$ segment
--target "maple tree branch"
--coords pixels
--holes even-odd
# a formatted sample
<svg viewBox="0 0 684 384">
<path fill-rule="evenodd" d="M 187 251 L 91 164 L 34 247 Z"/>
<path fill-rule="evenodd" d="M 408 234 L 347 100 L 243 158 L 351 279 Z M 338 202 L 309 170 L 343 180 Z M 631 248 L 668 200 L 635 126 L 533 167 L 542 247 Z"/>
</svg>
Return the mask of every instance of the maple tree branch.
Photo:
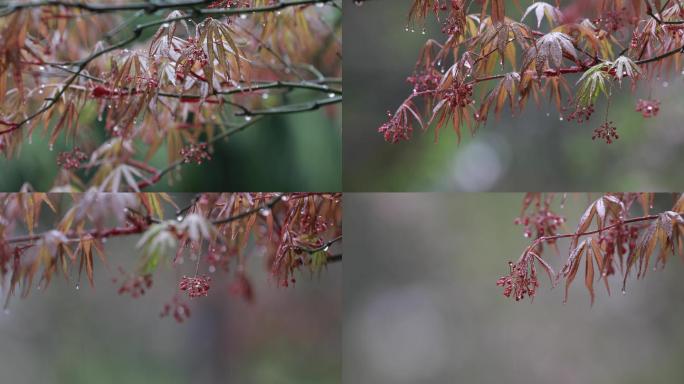
<svg viewBox="0 0 684 384">
<path fill-rule="evenodd" d="M 137 221 L 133 225 L 123 226 L 119 226 L 103 230 L 99 229 L 95 229 L 84 231 L 71 231 L 64 234 L 65 237 L 70 240 L 79 240 L 85 237 L 90 236 L 94 238 L 105 238 L 130 235 L 143 233 L 152 223 L 162 223 L 164 222 L 137 212 L 133 212 L 145 219 L 145 223 Z M 266 209 L 271 209 L 284 200 L 285 193 L 278 193 L 271 199 L 265 203 L 258 206 L 225 218 L 218 219 L 211 221 L 212 225 L 221 225 L 240 220 Z M 41 233 L 26 235 L 9 238 L 3 241 L 8 244 L 32 242 L 38 241 L 51 231 Z M 319 247 L 311 249 L 305 248 L 299 248 L 308 253 L 313 253 L 324 250 L 333 244 L 343 240 L 341 235 L 326 242 Z M 288 196 L 289 199 L 298 199 L 309 195 L 305 193 L 303 194 L 293 194 Z M 186 211 L 192 206 L 183 209 Z"/>
<path fill-rule="evenodd" d="M 540 237 L 533 241 L 525 250 L 519 260 L 520 261 L 524 258 L 526 254 L 543 242 L 556 241 L 554 240 L 565 238 L 581 237 L 595 234 L 603 232 L 625 224 L 648 221 L 652 221 L 658 219 L 659 215 L 648 215 L 624 220 L 595 230 L 578 233 L 566 234 L 561 234 L 550 236 L 546 236 Z"/>
<path fill-rule="evenodd" d="M 324 243 L 320 246 L 315 248 L 310 249 L 308 248 L 298 248 L 301 249 L 301 250 L 311 254 L 314 253 L 327 250 L 330 246 L 340 241 L 342 241 L 343 237 L 344 236 L 340 235 Z"/>
<path fill-rule="evenodd" d="M 185 20 L 198 15 L 235 15 L 251 13 L 270 12 L 280 10 L 289 7 L 301 5 L 309 5 L 319 3 L 329 3 L 333 0 L 282 0 L 272 5 L 252 8 L 229 8 L 199 9 L 197 7 L 210 4 L 214 2 L 213 0 L 201 0 L 164 3 L 149 2 L 125 4 L 115 4 L 101 5 L 82 2 L 70 2 L 63 0 L 43 0 L 43 1 L 15 4 L 11 4 L 6 7 L 4 12 L 0 13 L 0 17 L 7 16 L 17 11 L 24 9 L 53 6 L 59 6 L 67 8 L 75 8 L 94 13 L 106 13 L 126 11 L 143 11 L 150 14 L 160 10 L 169 9 L 188 9 L 192 10 L 193 15 L 184 17 Z"/>
<path fill-rule="evenodd" d="M 142 24 L 138 24 L 132 31 L 132 36 L 119 42 L 92 54 L 83 60 L 79 62 L 76 70 L 67 80 L 51 100 L 44 106 L 18 123 L 13 124 L 8 128 L 4 130 L 0 130 L 0 135 L 10 133 L 19 129 L 29 121 L 52 108 L 90 62 L 107 53 L 122 48 L 138 39 L 144 30 L 149 28 L 176 21 L 187 20 L 199 15 L 236 15 L 240 14 L 270 12 L 297 5 L 306 5 L 329 2 L 332 0 L 294 0 L 286 1 L 282 0 L 272 5 L 252 8 L 228 9 L 218 9 L 196 10 L 193 14 L 163 19 Z M 291 113 L 312 110 L 326 104 L 316 102 L 303 107 L 298 107 L 291 111 L 286 111 L 282 113 Z M 56 5 L 47 3 L 54 1 L 61 4 L 62 1 L 55 0 L 47 0 L 46 2 L 38 3 L 29 3 L 23 4 L 28 7 L 35 6 Z M 23 5 L 18 3 L 16 6 L 10 6 L 10 12 L 5 14 L 0 14 L 0 17 L 6 15 L 15 11 L 17 6 Z M 253 115 L 266 114 L 270 114 L 266 111 L 254 111 Z M 172 8 L 174 3 L 164 5 L 168 8 Z M 82 4 L 86 7 L 86 3 L 64 3 L 67 4 Z M 336 102 L 341 101 L 341 97 L 337 98 Z M 122 9 L 114 9 L 119 12 Z"/>
<path fill-rule="evenodd" d="M 138 225 L 132 226 L 123 226 L 115 227 L 104 230 L 94 229 L 81 232 L 71 231 L 63 235 L 69 240 L 79 240 L 85 237 L 90 236 L 94 238 L 106 238 L 131 235 L 143 233 L 147 228 L 146 226 Z M 42 239 L 48 232 L 21 236 L 5 239 L 6 244 L 33 242 Z"/>
<path fill-rule="evenodd" d="M 284 194 L 276 194 L 278 195 L 266 203 L 248 210 L 226 218 L 216 220 L 211 223 L 217 225 L 226 224 L 246 217 L 265 209 L 272 209 L 276 205 L 282 201 Z"/>
<path fill-rule="evenodd" d="M 651 9 L 647 9 L 646 14 L 652 18 L 657 22 L 660 24 L 669 25 L 675 25 L 684 24 L 684 20 L 677 20 L 667 21 L 663 20 L 654 14 Z"/>
</svg>

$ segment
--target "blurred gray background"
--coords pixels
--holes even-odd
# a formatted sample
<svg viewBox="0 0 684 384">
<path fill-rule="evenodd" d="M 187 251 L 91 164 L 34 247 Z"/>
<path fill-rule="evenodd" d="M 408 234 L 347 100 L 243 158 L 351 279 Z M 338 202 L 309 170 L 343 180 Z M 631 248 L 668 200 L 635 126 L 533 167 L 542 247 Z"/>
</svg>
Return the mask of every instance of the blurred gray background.
<svg viewBox="0 0 684 384">
<path fill-rule="evenodd" d="M 645 279 L 628 281 L 626 295 L 620 294 L 620 284 L 615 280 L 611 286 L 612 296 L 608 297 L 602 284 L 596 284 L 597 296 L 593 308 L 584 284 L 584 266 L 571 288 L 568 303 L 563 305 L 563 286 L 551 290 L 546 276 L 540 276 L 540 288 L 534 301 L 516 302 L 503 296 L 501 287 L 496 287 L 496 280 L 508 272 L 508 261 L 517 259 L 528 242 L 513 221 L 519 214 L 522 198 L 521 194 L 347 194 L 345 198 L 345 254 L 355 256 L 345 260 L 343 342 L 343 382 L 351 384 L 414 383 L 601 383 L 684 382 L 684 371 L 681 364 L 684 354 L 684 306 L 681 289 L 682 260 L 673 257 L 663 271 L 649 271 Z M 569 231 L 573 231 L 587 202 L 586 194 L 570 198 L 561 213 L 567 215 Z M 546 257 L 555 268 L 565 260 L 568 243 L 560 243 L 561 257 L 547 251 Z M 661 208 L 671 203 L 671 196 L 663 196 Z"/>
<path fill-rule="evenodd" d="M 341 371 L 341 341 L 342 267 L 340 263 L 331 265 L 319 276 L 299 275 L 295 286 L 283 289 L 270 282 L 259 253 L 252 251 L 249 271 L 255 291 L 255 301 L 251 305 L 228 293 L 228 281 L 222 272 L 212 273 L 213 283 L 208 297 L 188 300 L 192 316 L 184 323 L 178 324 L 171 318 L 159 318 L 159 312 L 176 291 L 180 276 L 168 267 L 160 267 L 151 290 L 140 299 L 117 295 L 118 286 L 110 281 L 119 265 L 132 268 L 139 258 L 132 246 L 137 239 L 111 239 L 106 245 L 111 272 L 95 259 L 95 288 L 90 288 L 84 275 L 78 289 L 58 275 L 45 291 L 33 290 L 26 299 L 13 298 L 6 314 L 0 311 L 0 368 L 3 383 L 63 383 L 67 384 L 92 383 L 297 383 L 339 383 Z M 182 273 L 191 275 L 194 267 L 187 262 Z"/>
<path fill-rule="evenodd" d="M 416 132 L 412 141 L 394 145 L 386 143 L 376 129 L 386 121 L 388 110 L 394 111 L 413 89 L 405 80 L 412 72 L 420 51 L 427 38 L 443 41 L 443 36 L 434 23 L 428 23 L 427 35 L 422 35 L 418 25 L 415 33 L 405 31 L 410 0 L 372 0 L 355 7 L 352 0 L 345 0 L 344 27 L 345 43 L 344 47 L 345 97 L 343 144 L 343 175 L 345 191 L 547 191 L 654 190 L 667 191 L 684 189 L 684 181 L 681 177 L 681 165 L 684 161 L 684 106 L 681 96 L 684 76 L 678 73 L 671 77 L 644 82 L 646 86 L 633 95 L 627 83 L 614 91 L 609 117 L 617 127 L 621 139 L 609 145 L 591 139 L 593 130 L 601 124 L 605 115 L 605 99 L 598 103 L 595 114 L 589 122 L 580 125 L 561 121 L 555 107 L 544 103 L 540 106 L 530 103 L 523 114 L 512 117 L 506 108 L 498 120 L 492 115 L 486 125 L 482 126 L 473 138 L 466 132 L 460 146 L 450 126 L 443 127 L 439 142 L 435 145 L 433 129 L 426 133 Z M 655 118 L 645 119 L 634 110 L 637 98 L 648 98 L 650 93 L 662 102 L 660 114 Z M 506 8 L 513 19 L 520 20 L 520 14 L 512 4 Z M 568 81 L 572 87 L 577 79 L 570 77 Z M 520 4 L 526 8 L 532 1 L 525 1 Z"/>
</svg>

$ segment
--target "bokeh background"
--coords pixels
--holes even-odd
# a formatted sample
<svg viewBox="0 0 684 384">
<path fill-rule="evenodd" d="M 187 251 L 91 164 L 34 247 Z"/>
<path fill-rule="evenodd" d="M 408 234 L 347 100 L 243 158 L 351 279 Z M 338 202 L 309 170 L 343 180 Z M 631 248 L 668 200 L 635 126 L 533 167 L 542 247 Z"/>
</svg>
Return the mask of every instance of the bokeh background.
<svg viewBox="0 0 684 384">
<path fill-rule="evenodd" d="M 590 122 L 581 125 L 560 121 L 556 108 L 545 103 L 538 107 L 531 103 L 523 114 L 511 117 L 509 110 L 504 110 L 499 121 L 492 117 L 472 138 L 466 133 L 460 146 L 451 127 L 443 127 L 439 142 L 435 145 L 433 130 L 423 133 L 417 132 L 412 141 L 394 145 L 386 143 L 376 129 L 387 120 L 387 110 L 394 111 L 411 92 L 411 86 L 404 81 L 412 72 L 420 50 L 428 37 L 443 41 L 443 36 L 433 21 L 427 24 L 427 35 L 420 34 L 422 27 L 416 26 L 414 33 L 405 31 L 411 0 L 371 0 L 355 7 L 352 0 L 345 0 L 344 30 L 346 43 L 344 47 L 345 97 L 344 132 L 344 187 L 346 191 L 543 191 L 656 190 L 667 191 L 684 189 L 684 181 L 681 177 L 681 165 L 684 161 L 684 131 L 681 123 L 684 119 L 684 100 L 680 97 L 684 78 L 681 74 L 651 81 L 650 86 L 632 94 L 628 85 L 615 89 L 609 116 L 618 128 L 620 139 L 610 145 L 591 139 L 593 129 L 601 124 L 605 109 L 604 99 L 597 104 L 596 111 Z M 634 110 L 637 98 L 648 98 L 649 94 L 662 101 L 660 114 L 655 118 L 645 119 Z M 521 19 L 512 2 L 507 8 L 514 19 Z M 522 1 L 523 8 L 532 1 Z M 569 79 L 571 86 L 577 80 Z"/>
<path fill-rule="evenodd" d="M 24 299 L 14 296 L 4 314 L 0 309 L 0 368 L 3 383 L 62 383 L 66 384 L 115 383 L 240 383 L 327 384 L 340 382 L 341 368 L 342 263 L 331 264 L 319 275 L 299 274 L 296 285 L 283 289 L 270 282 L 261 252 L 250 245 L 247 249 L 248 269 L 255 292 L 255 301 L 250 304 L 228 293 L 230 280 L 221 272 L 212 273 L 212 287 L 208 297 L 187 300 L 192 316 L 181 325 L 171 318 L 159 318 L 164 304 L 172 298 L 182 273 L 192 274 L 195 266 L 185 263 L 187 270 L 179 271 L 164 265 L 156 272 L 153 287 L 139 299 L 117 294 L 118 285 L 110 280 L 118 275 L 119 265 L 131 271 L 140 259 L 134 247 L 137 237 L 111 238 L 105 245 L 109 267 L 95 260 L 95 288 L 90 288 L 84 275 L 79 287 L 57 275 L 46 290 L 34 290 Z"/>
<path fill-rule="evenodd" d="M 568 303 L 563 305 L 563 286 L 551 290 L 546 276 L 540 276 L 540 288 L 534 301 L 516 302 L 503 296 L 495 281 L 508 272 L 508 261 L 517 259 L 527 243 L 521 227 L 513 225 L 514 218 L 520 213 L 522 194 L 346 194 L 345 199 L 345 254 L 355 256 L 345 260 L 343 346 L 343 383 L 422 383 L 632 383 L 653 382 L 674 383 L 684 381 L 681 362 L 684 357 L 684 305 L 681 294 L 682 261 L 675 256 L 662 271 L 649 271 L 645 279 L 628 281 L 626 295 L 620 294 L 620 283 L 611 284 L 612 296 L 608 296 L 602 284 L 598 285 L 596 301 L 592 308 L 584 283 L 584 266 L 570 290 Z M 588 202 L 587 195 L 569 196 L 566 207 L 558 211 L 566 215 L 571 232 Z M 548 251 L 547 258 L 555 268 L 564 261 L 567 243 L 559 243 L 561 256 Z M 655 209 L 669 209 L 672 204 L 672 195 L 659 196 Z"/>
</svg>

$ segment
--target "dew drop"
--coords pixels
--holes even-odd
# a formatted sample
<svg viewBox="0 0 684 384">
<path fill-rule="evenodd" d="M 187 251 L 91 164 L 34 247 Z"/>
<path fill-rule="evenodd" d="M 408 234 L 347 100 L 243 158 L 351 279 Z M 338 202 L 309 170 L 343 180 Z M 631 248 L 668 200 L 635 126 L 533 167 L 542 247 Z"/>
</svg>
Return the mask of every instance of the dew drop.
<svg viewBox="0 0 684 384">
<path fill-rule="evenodd" d="M 245 19 L 247 18 L 247 15 L 245 14 L 241 14 L 239 17 L 244 20 Z"/>
<path fill-rule="evenodd" d="M 77 290 L 80 290 L 80 284 L 77 283 L 75 286 L 76 291 Z"/>
<path fill-rule="evenodd" d="M 208 270 L 210 273 L 214 273 L 216 271 L 216 267 L 212 265 L 210 266 L 209 266 Z"/>
<path fill-rule="evenodd" d="M 560 117 L 559 118 L 560 121 L 564 121 L 564 119 L 562 116 Z"/>
<path fill-rule="evenodd" d="M 329 93 L 328 96 L 329 98 L 333 98 L 337 95 L 334 93 Z"/>
<path fill-rule="evenodd" d="M 626 295 L 626 290 L 624 289 L 621 291 L 623 295 Z"/>
<path fill-rule="evenodd" d="M 246 116 L 244 117 L 245 121 L 246 121 L 248 122 L 252 120 L 252 117 L 250 116 Z"/>
<path fill-rule="evenodd" d="M 54 150 L 54 146 L 53 144 L 49 144 L 48 149 L 50 150 L 48 151 L 52 151 Z"/>
<path fill-rule="evenodd" d="M 261 97 L 264 101 L 265 100 L 269 98 L 269 94 L 267 93 L 263 93 Z"/>
<path fill-rule="evenodd" d="M 179 214 L 176 218 L 177 221 L 179 222 L 183 220 L 183 217 L 180 215 Z"/>
<path fill-rule="evenodd" d="M 270 215 L 271 212 L 270 209 L 266 208 L 261 208 L 259 212 L 262 216 L 266 217 Z"/>
<path fill-rule="evenodd" d="M 327 246 L 322 250 L 325 252 L 327 252 L 329 248 L 329 246 Z"/>
</svg>

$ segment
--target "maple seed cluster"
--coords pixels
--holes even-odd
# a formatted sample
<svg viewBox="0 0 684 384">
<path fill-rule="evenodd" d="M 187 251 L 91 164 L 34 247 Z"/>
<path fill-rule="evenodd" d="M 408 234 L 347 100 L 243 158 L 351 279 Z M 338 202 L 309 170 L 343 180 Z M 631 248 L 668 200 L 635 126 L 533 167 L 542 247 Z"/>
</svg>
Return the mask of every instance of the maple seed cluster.
<svg viewBox="0 0 684 384">
<path fill-rule="evenodd" d="M 603 123 L 600 127 L 595 129 L 592 137 L 592 141 L 598 138 L 604 140 L 607 144 L 611 144 L 615 140 L 619 139 L 616 128 L 613 121 Z"/>
<path fill-rule="evenodd" d="M 509 262 L 510 274 L 499 279 L 496 284 L 500 286 L 504 287 L 504 296 L 509 297 L 513 296 L 516 301 L 520 301 L 527 295 L 531 298 L 533 298 L 539 285 L 535 268 L 531 263 L 528 263 L 528 258 L 526 257 L 516 264 Z"/>
<path fill-rule="evenodd" d="M 76 169 L 80 167 L 82 162 L 84 162 L 88 158 L 87 154 L 81 151 L 79 147 L 75 147 L 72 151 L 66 152 L 62 152 L 58 155 L 57 160 L 57 164 L 66 170 Z"/>
<path fill-rule="evenodd" d="M 195 163 L 199 165 L 206 161 L 211 160 L 211 156 L 208 152 L 208 145 L 205 143 L 201 143 L 199 144 L 191 144 L 182 148 L 181 149 L 180 153 L 183 158 L 184 163 Z"/>
<path fill-rule="evenodd" d="M 203 297 L 207 296 L 210 288 L 211 277 L 200 275 L 193 277 L 183 276 L 179 284 L 179 289 L 186 292 L 190 298 Z"/>
<path fill-rule="evenodd" d="M 654 117 L 658 114 L 660 107 L 660 101 L 656 100 L 647 100 L 639 99 L 636 105 L 636 111 L 641 113 L 644 118 Z"/>
</svg>

